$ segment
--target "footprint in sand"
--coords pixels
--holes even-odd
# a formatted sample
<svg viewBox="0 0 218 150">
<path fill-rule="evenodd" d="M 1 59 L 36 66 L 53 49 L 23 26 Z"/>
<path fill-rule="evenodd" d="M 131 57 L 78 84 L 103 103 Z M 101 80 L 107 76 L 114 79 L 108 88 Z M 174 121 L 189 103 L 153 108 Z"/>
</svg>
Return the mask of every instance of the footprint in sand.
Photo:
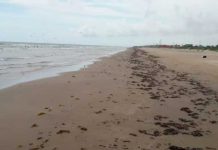
<svg viewBox="0 0 218 150">
<path fill-rule="evenodd" d="M 79 126 L 77 127 L 81 129 L 79 130 L 85 131 L 89 130 L 87 128 L 82 126 Z"/>
<path fill-rule="evenodd" d="M 42 137 L 38 137 L 37 140 L 42 140 L 44 138 Z"/>
<path fill-rule="evenodd" d="M 134 133 L 129 133 L 129 135 L 136 137 L 138 135 Z"/>
<path fill-rule="evenodd" d="M 100 110 L 101 111 L 96 111 L 95 114 L 99 114 L 103 112 Z"/>
<path fill-rule="evenodd" d="M 94 112 L 97 114 L 103 113 L 101 112 L 108 110 L 104 108 L 104 109 Z"/>
<path fill-rule="evenodd" d="M 47 113 L 41 112 L 36 115 L 40 116 L 45 115 Z"/>
<path fill-rule="evenodd" d="M 60 130 L 55 134 L 62 134 L 66 133 L 69 134 L 70 132 L 70 130 Z"/>
<path fill-rule="evenodd" d="M 38 127 L 38 124 L 34 123 L 31 127 L 32 128 Z"/>
<path fill-rule="evenodd" d="M 52 110 L 52 108 L 48 107 L 43 108 L 46 110 L 48 110 L 48 112 L 51 112 Z"/>
<path fill-rule="evenodd" d="M 17 148 L 22 148 L 24 146 L 22 145 L 18 145 Z"/>
<path fill-rule="evenodd" d="M 112 102 L 114 103 L 118 103 L 118 102 L 113 100 Z"/>
</svg>

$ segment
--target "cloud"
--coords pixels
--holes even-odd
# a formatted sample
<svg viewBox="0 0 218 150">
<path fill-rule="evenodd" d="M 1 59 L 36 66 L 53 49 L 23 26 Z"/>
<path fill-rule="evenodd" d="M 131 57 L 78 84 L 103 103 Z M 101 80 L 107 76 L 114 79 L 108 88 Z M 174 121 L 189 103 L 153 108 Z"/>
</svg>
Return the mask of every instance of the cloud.
<svg viewBox="0 0 218 150">
<path fill-rule="evenodd" d="M 98 0 L 27 0 L 3 0 L 2 2 L 12 5 L 21 6 L 28 10 L 31 15 L 40 21 L 47 22 L 47 28 L 51 27 L 54 32 L 56 28 L 60 34 L 61 28 L 66 32 L 66 27 L 72 36 L 94 38 L 107 38 L 123 37 L 121 38 L 130 37 L 134 38 L 137 37 L 144 37 L 146 40 L 148 36 L 152 37 L 164 37 L 170 41 L 178 40 L 182 41 L 183 37 L 185 38 L 190 37 L 191 40 L 196 41 L 207 38 L 213 37 L 218 35 L 218 15 L 217 10 L 218 4 L 218 0 L 108 0 L 106 1 Z M 64 24 L 62 27 L 58 24 Z"/>
<path fill-rule="evenodd" d="M 27 8 L 40 11 L 49 11 L 53 12 L 66 14 L 70 15 L 74 15 L 95 16 L 102 16 L 123 17 L 137 17 L 139 16 L 135 15 L 138 10 L 136 9 L 132 9 L 131 3 L 126 2 L 128 1 L 120 0 L 110 0 L 107 2 L 103 2 L 99 0 L 92 1 L 80 0 L 36 0 L 38 1 L 30 0 L 9 0 L 9 3 L 12 4 L 21 5 L 26 7 Z"/>
<path fill-rule="evenodd" d="M 78 29 L 82 36 L 136 36 L 159 35 L 163 35 L 168 36 L 179 35 L 202 36 L 210 34 L 218 35 L 218 16 L 217 11 L 218 1 L 214 0 L 197 0 L 199 1 L 191 0 L 154 0 L 152 1 L 140 0 L 128 2 L 124 0 L 109 0 L 108 4 L 112 5 L 113 3 L 118 6 L 118 4 L 125 8 L 126 10 L 130 10 L 128 14 L 123 15 L 124 20 L 118 20 L 106 22 L 101 20 L 93 22 L 86 22 Z M 135 16 L 136 21 L 133 21 L 130 19 L 125 20 L 125 16 L 129 16 Z M 123 3 L 123 5 L 120 4 Z"/>
</svg>

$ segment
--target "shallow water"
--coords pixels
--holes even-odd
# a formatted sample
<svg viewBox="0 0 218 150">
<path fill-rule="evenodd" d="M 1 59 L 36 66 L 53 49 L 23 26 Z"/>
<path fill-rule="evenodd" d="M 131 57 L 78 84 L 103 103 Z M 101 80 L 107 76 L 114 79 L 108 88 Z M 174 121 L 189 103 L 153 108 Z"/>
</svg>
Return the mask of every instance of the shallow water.
<svg viewBox="0 0 218 150">
<path fill-rule="evenodd" d="M 5 43 L 1 42 L 0 45 L 0 89 L 4 88 L 20 83 L 47 77 L 55 76 L 59 74 L 64 72 L 75 71 L 96 61 L 101 57 L 109 56 L 118 52 L 125 50 L 125 47 L 98 46 L 73 45 L 65 44 L 53 44 L 19 43 Z"/>
</svg>

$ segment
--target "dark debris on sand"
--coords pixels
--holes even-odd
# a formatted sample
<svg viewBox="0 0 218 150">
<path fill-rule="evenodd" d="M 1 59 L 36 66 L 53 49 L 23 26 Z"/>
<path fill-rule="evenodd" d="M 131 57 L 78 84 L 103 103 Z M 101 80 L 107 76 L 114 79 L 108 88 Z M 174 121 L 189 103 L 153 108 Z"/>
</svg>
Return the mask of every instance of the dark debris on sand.
<svg viewBox="0 0 218 150">
<path fill-rule="evenodd" d="M 159 102 L 160 106 L 163 106 L 164 103 L 169 103 L 173 101 L 184 99 L 194 105 L 181 106 L 181 108 L 177 111 L 182 113 L 188 117 L 186 118 L 179 117 L 175 120 L 168 120 L 170 116 L 163 116 L 158 114 L 154 116 L 154 125 L 159 127 L 156 129 L 144 129 L 138 130 L 138 132 L 145 135 L 154 136 L 174 136 L 178 134 L 184 134 L 189 136 L 200 137 L 207 133 L 213 133 L 207 127 L 202 129 L 201 126 L 201 122 L 205 122 L 208 120 L 203 117 L 206 113 L 210 118 L 214 118 L 208 121 L 208 123 L 213 124 L 217 124 L 218 111 L 217 109 L 211 110 L 212 105 L 217 105 L 218 99 L 218 93 L 210 88 L 206 87 L 198 81 L 197 81 L 192 78 L 186 73 L 168 69 L 167 67 L 159 63 L 157 59 L 153 56 L 142 50 L 135 47 L 129 61 L 132 66 L 132 73 L 130 79 L 128 83 L 132 89 L 136 88 L 150 95 L 150 100 Z M 203 148 L 192 148 L 186 147 L 170 146 L 169 149 L 174 150 L 200 150 Z M 136 122 L 143 123 L 143 121 L 138 121 Z"/>
</svg>

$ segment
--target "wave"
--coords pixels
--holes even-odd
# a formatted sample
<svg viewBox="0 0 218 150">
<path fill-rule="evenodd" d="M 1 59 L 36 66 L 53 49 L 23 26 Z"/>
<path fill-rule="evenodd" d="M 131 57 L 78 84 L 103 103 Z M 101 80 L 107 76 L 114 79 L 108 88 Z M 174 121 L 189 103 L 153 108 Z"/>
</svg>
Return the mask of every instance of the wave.
<svg viewBox="0 0 218 150">
<path fill-rule="evenodd" d="M 111 55 L 126 49 L 122 47 L 93 46 L 73 45 L 60 45 L 56 44 L 52 45 L 41 44 L 33 45 L 24 43 L 19 45 L 8 43 L 4 45 L 0 45 L 5 49 L 0 51 L 0 72 L 8 72 L 8 77 L 1 78 L 2 74 L 0 74 L 0 89 L 4 83 L 6 86 L 8 82 L 13 83 L 18 83 L 19 78 L 22 78 L 22 82 L 26 80 L 26 78 L 33 79 L 38 78 L 37 76 L 43 77 L 44 76 L 46 77 L 56 75 L 63 72 L 75 71 L 78 70 L 86 64 L 90 64 L 99 58 Z M 25 76 L 21 73 L 25 72 Z M 27 46 L 29 48 L 22 48 Z M 16 78 L 16 81 L 13 80 Z M 29 74 L 28 77 L 26 75 Z"/>
</svg>

